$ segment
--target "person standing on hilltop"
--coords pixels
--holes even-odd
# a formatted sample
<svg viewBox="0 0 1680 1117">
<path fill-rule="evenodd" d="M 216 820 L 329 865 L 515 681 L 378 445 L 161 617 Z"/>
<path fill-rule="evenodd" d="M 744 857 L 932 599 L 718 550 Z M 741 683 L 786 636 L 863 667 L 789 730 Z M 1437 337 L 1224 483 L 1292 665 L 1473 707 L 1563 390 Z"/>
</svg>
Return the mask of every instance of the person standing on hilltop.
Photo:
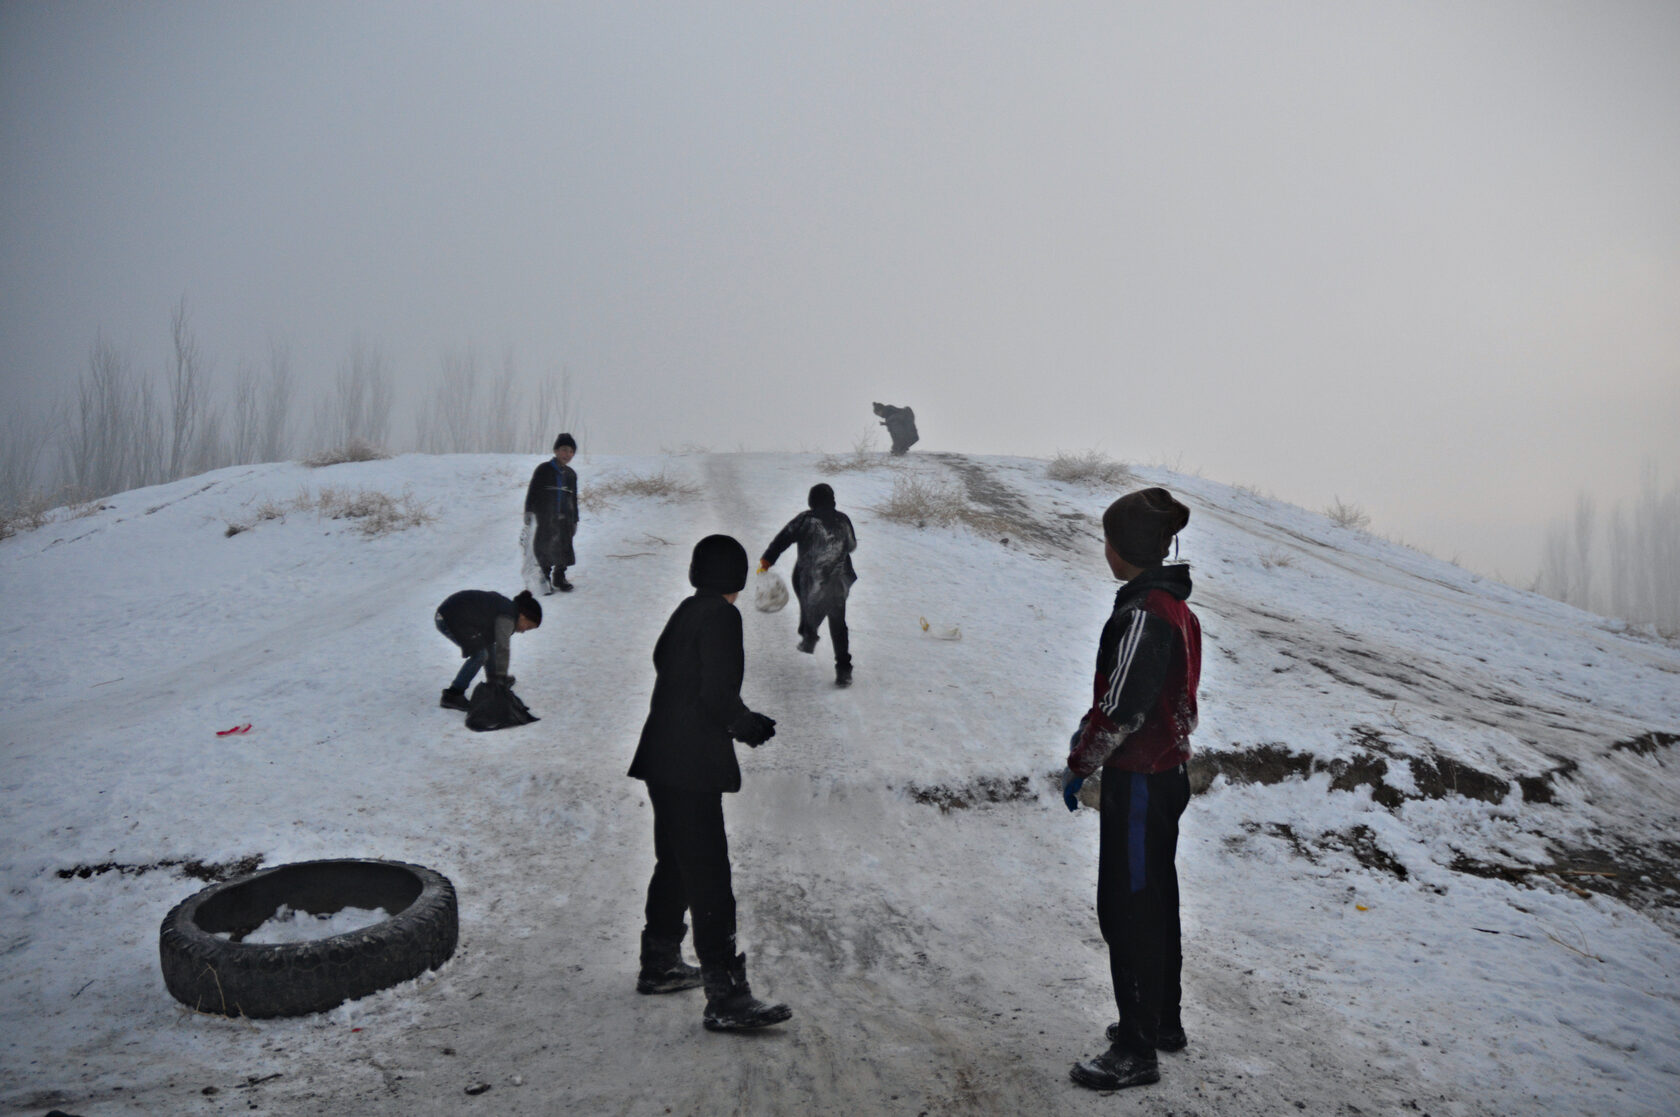
<svg viewBox="0 0 1680 1117">
<path fill-rule="evenodd" d="M 797 544 L 798 550 L 792 582 L 800 603 L 799 650 L 808 654 L 815 650 L 820 625 L 827 619 L 836 659 L 836 686 L 849 687 L 853 673 L 845 608 L 850 589 L 857 579 L 850 555 L 856 548 L 855 530 L 848 516 L 837 510 L 834 492 L 827 483 L 817 483 L 808 492 L 808 509 L 795 516 L 774 538 L 760 559 L 759 572 L 766 573 L 788 547 Z"/>
<path fill-rule="evenodd" d="M 1097 903 L 1101 932 L 1107 945 L 1119 1020 L 1107 1028 L 1108 1050 L 1072 1066 L 1069 1077 L 1080 1086 L 1106 1091 L 1159 1081 L 1158 1050 L 1177 1051 L 1188 1045 L 1181 1014 L 1182 953 L 1176 856 L 1179 820 L 1189 801 L 1190 733 L 1196 728 L 1201 639 L 1199 620 L 1186 603 L 1192 589 L 1188 564 L 1162 565 L 1175 537 L 1188 521 L 1190 510 L 1161 488 L 1148 488 L 1119 497 L 1104 513 L 1105 556 L 1112 573 L 1123 582 L 1099 641 L 1092 703 L 1073 738 L 1061 784 L 1068 810 L 1078 810 L 1077 794 L 1085 779 L 1101 768 L 1101 808 Z"/>
<path fill-rule="evenodd" d="M 528 487 L 525 503 L 525 522 L 530 553 L 541 572 L 543 593 L 570 592 L 574 587 L 565 577 L 566 568 L 575 563 L 573 540 L 579 519 L 577 474 L 569 465 L 578 447 L 571 433 L 561 433 L 554 443 L 553 456 L 536 467 Z"/>
</svg>

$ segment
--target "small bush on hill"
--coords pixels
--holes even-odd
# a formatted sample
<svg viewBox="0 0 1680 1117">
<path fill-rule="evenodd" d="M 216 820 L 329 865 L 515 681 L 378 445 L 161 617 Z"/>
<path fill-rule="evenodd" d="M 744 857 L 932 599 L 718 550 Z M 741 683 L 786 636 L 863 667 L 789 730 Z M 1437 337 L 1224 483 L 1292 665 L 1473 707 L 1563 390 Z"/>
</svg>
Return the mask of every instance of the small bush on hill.
<svg viewBox="0 0 1680 1117">
<path fill-rule="evenodd" d="M 1358 505 L 1342 501 L 1337 495 L 1333 504 L 1325 509 L 1325 514 L 1335 525 L 1352 530 L 1363 532 L 1369 528 L 1371 521 L 1369 516 Z"/>
<path fill-rule="evenodd" d="M 406 492 L 396 497 L 374 490 L 342 490 L 324 488 L 313 497 L 305 487 L 291 502 L 266 501 L 257 507 L 249 519 L 227 523 L 224 535 L 233 537 L 264 522 L 284 519 L 293 512 L 313 512 L 323 519 L 355 519 L 363 535 L 372 537 L 430 523 L 435 519 L 429 508 Z"/>
<path fill-rule="evenodd" d="M 587 509 L 596 509 L 608 506 L 614 497 L 660 498 L 674 500 L 697 496 L 701 491 L 700 485 L 662 469 L 656 473 L 647 475 L 627 474 L 612 476 L 591 485 L 579 495 L 579 504 Z"/>
<path fill-rule="evenodd" d="M 1095 449 L 1078 453 L 1060 453 L 1048 464 L 1046 474 L 1052 480 L 1094 487 L 1112 487 L 1124 484 L 1131 480 L 1131 475 L 1124 464 L 1113 460 Z"/>
<path fill-rule="evenodd" d="M 318 468 L 350 462 L 358 462 L 387 459 L 391 455 L 383 448 L 359 439 L 352 440 L 334 449 L 323 450 L 304 459 L 301 464 L 311 468 Z"/>
</svg>

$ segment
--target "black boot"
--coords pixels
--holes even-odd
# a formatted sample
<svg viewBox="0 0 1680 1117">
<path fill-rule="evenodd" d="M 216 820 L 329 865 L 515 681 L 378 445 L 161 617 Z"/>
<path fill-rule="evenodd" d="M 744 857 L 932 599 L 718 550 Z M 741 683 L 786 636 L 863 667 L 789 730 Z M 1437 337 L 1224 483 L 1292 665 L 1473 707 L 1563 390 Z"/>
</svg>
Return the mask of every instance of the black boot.
<svg viewBox="0 0 1680 1117">
<path fill-rule="evenodd" d="M 470 707 L 466 693 L 460 689 L 451 687 L 443 689 L 440 700 L 440 707 L 462 711 L 467 711 Z"/>
<path fill-rule="evenodd" d="M 1075 1083 L 1094 1090 L 1109 1091 L 1158 1082 L 1160 1078 L 1158 1061 L 1154 1051 L 1139 1053 L 1112 1044 L 1108 1049 L 1098 1055 L 1075 1064 L 1070 1070 L 1070 1078 Z"/>
<path fill-rule="evenodd" d="M 732 1031 L 753 1029 L 782 1022 L 791 1018 L 791 1010 L 786 1004 L 768 1004 L 757 1000 L 752 996 L 745 972 L 745 957 L 742 953 L 726 966 L 705 966 L 702 971 L 707 1000 L 703 1020 L 705 1029 L 715 1031 Z"/>
<path fill-rule="evenodd" d="M 852 682 L 853 670 L 850 663 L 837 665 L 836 672 L 836 687 L 845 688 L 850 686 Z"/>
<path fill-rule="evenodd" d="M 683 962 L 681 955 L 682 932 L 674 939 L 658 937 L 644 930 L 641 937 L 640 971 L 637 983 L 637 992 L 644 994 L 663 994 L 695 988 L 702 984 L 701 969 Z"/>
<path fill-rule="evenodd" d="M 1164 1023 L 1159 1027 L 1155 1046 L 1158 1051 L 1177 1052 L 1184 1050 L 1188 1044 L 1187 1036 L 1181 1023 Z M 1104 1034 L 1111 1044 L 1120 1042 L 1123 1035 L 1120 1023 L 1109 1024 Z"/>
</svg>

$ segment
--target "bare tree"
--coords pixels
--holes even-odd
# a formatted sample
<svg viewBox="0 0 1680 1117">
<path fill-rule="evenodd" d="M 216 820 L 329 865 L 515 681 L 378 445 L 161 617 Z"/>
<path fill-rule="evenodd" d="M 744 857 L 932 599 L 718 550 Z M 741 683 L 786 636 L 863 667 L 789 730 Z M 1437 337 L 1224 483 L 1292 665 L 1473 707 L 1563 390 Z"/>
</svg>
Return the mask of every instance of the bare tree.
<svg viewBox="0 0 1680 1117">
<path fill-rule="evenodd" d="M 258 373 L 254 367 L 241 362 L 234 388 L 234 394 L 231 406 L 231 425 L 228 448 L 231 464 L 247 464 L 258 460 L 260 441 L 260 387 Z"/>
<path fill-rule="evenodd" d="M 511 348 L 505 351 L 501 370 L 490 386 L 488 398 L 484 402 L 479 431 L 479 449 L 485 452 L 507 453 L 519 450 L 517 414 L 519 400 L 517 364 Z"/>
<path fill-rule="evenodd" d="M 322 448 L 345 447 L 355 444 L 370 446 L 382 445 L 388 437 L 394 397 L 390 374 L 384 359 L 377 347 L 369 347 L 358 341 L 353 346 L 347 362 L 341 366 L 335 381 L 334 392 L 317 407 L 316 419 L 317 439 Z"/>
<path fill-rule="evenodd" d="M 206 372 L 202 355 L 187 318 L 186 301 L 184 295 L 172 314 L 172 334 L 174 366 L 170 382 L 170 436 L 167 476 L 171 480 L 185 475 L 195 456 L 201 459 L 206 456 L 199 441 L 207 400 Z"/>
<path fill-rule="evenodd" d="M 558 372 L 540 380 L 533 403 L 526 411 L 526 421 L 519 449 L 528 451 L 547 450 L 558 433 L 569 429 L 582 443 L 584 436 L 580 413 L 572 395 L 571 372 L 563 367 Z"/>
<path fill-rule="evenodd" d="M 23 507 L 42 495 L 41 490 L 50 487 L 42 483 L 41 467 L 49 439 L 58 426 L 59 418 L 54 412 L 44 417 L 29 414 L 19 408 L 14 408 L 6 414 L 3 434 L 0 438 L 0 517 L 9 514 L 11 510 Z"/>
<path fill-rule="evenodd" d="M 1595 530 L 1596 510 L 1594 499 L 1583 491 L 1577 495 L 1571 523 L 1571 534 L 1573 546 L 1570 593 L 1564 600 L 1581 608 L 1592 608 L 1593 570 L 1592 556 Z"/>
<path fill-rule="evenodd" d="M 290 448 L 290 417 L 295 391 L 289 347 L 285 343 L 271 340 L 269 350 L 268 379 L 261 409 L 261 425 L 256 460 L 268 462 L 285 460 Z"/>
</svg>

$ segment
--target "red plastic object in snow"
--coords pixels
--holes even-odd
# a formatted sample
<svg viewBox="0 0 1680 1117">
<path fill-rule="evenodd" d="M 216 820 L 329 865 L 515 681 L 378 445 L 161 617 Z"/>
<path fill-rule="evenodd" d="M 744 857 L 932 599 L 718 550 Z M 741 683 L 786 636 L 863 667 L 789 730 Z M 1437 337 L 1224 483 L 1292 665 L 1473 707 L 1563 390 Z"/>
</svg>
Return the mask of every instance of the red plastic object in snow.
<svg viewBox="0 0 1680 1117">
<path fill-rule="evenodd" d="M 225 730 L 217 731 L 216 736 L 223 737 L 247 733 L 252 727 L 251 723 L 242 724 Z"/>
</svg>

